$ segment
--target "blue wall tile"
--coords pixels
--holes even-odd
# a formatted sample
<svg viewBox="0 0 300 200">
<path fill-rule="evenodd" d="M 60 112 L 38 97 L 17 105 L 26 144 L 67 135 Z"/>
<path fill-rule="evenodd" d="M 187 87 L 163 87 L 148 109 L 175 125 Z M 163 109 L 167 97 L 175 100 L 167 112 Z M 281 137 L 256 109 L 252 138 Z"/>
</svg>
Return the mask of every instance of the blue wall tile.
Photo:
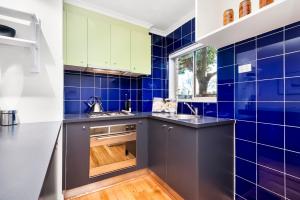
<svg viewBox="0 0 300 200">
<path fill-rule="evenodd" d="M 300 179 L 292 176 L 286 175 L 286 197 L 289 199 L 297 199 L 299 198 L 300 190 Z"/>
<path fill-rule="evenodd" d="M 82 74 L 81 77 L 81 87 L 94 87 L 95 85 L 95 78 L 94 74 L 90 74 L 86 73 L 84 74 Z"/>
<path fill-rule="evenodd" d="M 247 160 L 252 162 L 256 162 L 256 144 L 254 143 L 241 140 L 236 140 L 236 156 Z"/>
<path fill-rule="evenodd" d="M 287 54 L 285 57 L 286 76 L 286 77 L 299 76 L 300 76 L 300 52 L 295 53 Z"/>
<path fill-rule="evenodd" d="M 239 82 L 252 81 L 256 80 L 256 61 L 249 61 L 248 65 L 249 64 L 251 64 L 251 71 L 247 72 L 239 73 L 239 66 L 243 65 L 245 64 L 237 65 L 236 64 L 235 71 L 235 82 Z"/>
<path fill-rule="evenodd" d="M 258 187 L 257 190 L 257 200 L 283 200 L 283 198 L 276 194 L 264 189 L 260 187 Z"/>
<path fill-rule="evenodd" d="M 268 145 L 281 148 L 284 148 L 284 127 L 282 126 L 276 125 L 264 124 L 258 123 L 257 126 L 257 142 L 259 143 Z"/>
<path fill-rule="evenodd" d="M 258 102 L 257 105 L 257 121 L 260 122 L 276 124 L 280 124 L 283 125 L 284 123 L 284 103 L 282 102 Z"/>
<path fill-rule="evenodd" d="M 203 115 L 206 116 L 217 117 L 217 104 L 215 103 L 204 103 Z"/>
<path fill-rule="evenodd" d="M 256 101 L 256 82 L 244 82 L 240 83 L 236 83 L 235 86 L 235 101 Z"/>
<path fill-rule="evenodd" d="M 298 78 L 287 78 L 285 82 L 285 89 L 286 101 L 300 101 L 300 77 L 296 77 Z"/>
<path fill-rule="evenodd" d="M 254 142 L 256 142 L 256 123 L 250 122 L 240 121 L 236 121 L 235 129 L 236 131 L 236 138 L 242 139 L 244 140 L 248 140 Z"/>
<path fill-rule="evenodd" d="M 234 102 L 218 102 L 218 117 L 221 118 L 225 118 L 234 119 Z"/>
<path fill-rule="evenodd" d="M 65 100 L 80 100 L 80 88 L 76 87 L 65 87 L 64 92 L 64 96 Z"/>
<path fill-rule="evenodd" d="M 257 48 L 258 46 L 257 54 L 257 58 L 259 59 L 272 56 L 283 54 L 283 32 L 281 31 L 282 32 L 275 33 L 258 39 L 257 42 Z"/>
<path fill-rule="evenodd" d="M 223 67 L 225 66 L 234 65 L 234 49 L 233 47 L 229 47 L 229 48 L 219 51 L 218 52 L 218 57 L 217 61 L 218 63 L 218 67 Z"/>
<path fill-rule="evenodd" d="M 300 152 L 300 129 L 298 126 L 297 128 L 293 127 L 285 127 L 285 140 L 286 144 L 285 148 L 290 150 Z"/>
<path fill-rule="evenodd" d="M 242 197 L 243 197 L 243 200 L 245 199 L 250 200 L 255 200 L 256 198 L 256 185 L 252 183 L 241 178 L 237 177 L 236 180 L 236 193 Z"/>
<path fill-rule="evenodd" d="M 256 182 L 256 164 L 254 164 L 251 162 L 247 161 L 237 158 L 236 161 L 236 175 L 238 175 L 238 176 L 248 180 L 254 183 Z"/>
<path fill-rule="evenodd" d="M 273 57 L 260 60 L 257 61 L 257 78 L 258 80 L 265 79 L 279 78 L 283 78 L 283 71 L 284 67 L 283 56 L 275 56 L 277 57 Z"/>
<path fill-rule="evenodd" d="M 233 83 L 234 81 L 234 66 L 232 65 L 233 66 L 223 67 L 218 69 L 217 73 L 218 79 L 218 83 L 220 84 L 229 83 Z"/>
<path fill-rule="evenodd" d="M 285 48 L 287 53 L 291 52 L 298 51 L 300 50 L 300 26 L 295 27 L 290 29 L 287 29 L 285 33 Z"/>
<path fill-rule="evenodd" d="M 256 102 L 235 102 L 235 116 L 237 120 L 254 121 L 255 123 L 256 119 Z"/>
<path fill-rule="evenodd" d="M 251 41 L 246 42 L 242 44 L 237 45 L 235 48 L 235 54 L 236 64 L 248 64 L 252 61 L 256 59 L 256 42 L 255 40 L 251 40 Z"/>
<path fill-rule="evenodd" d="M 289 152 L 291 151 L 287 151 L 285 152 L 286 166 L 286 173 L 297 177 L 300 178 L 300 155 L 299 153 Z"/>
<path fill-rule="evenodd" d="M 296 126 L 300 127 L 300 102 L 287 102 L 285 103 L 286 121 L 286 125 L 295 126 Z"/>
<path fill-rule="evenodd" d="M 266 166 L 273 169 L 281 171 L 285 170 L 284 169 L 284 151 L 281 149 L 271 147 L 263 145 L 258 144 L 257 147 L 257 160 L 260 165 Z"/>
<path fill-rule="evenodd" d="M 276 79 L 274 80 L 270 80 L 258 81 L 257 84 L 257 101 L 283 101 L 284 99 L 284 83 L 283 79 Z"/>
<path fill-rule="evenodd" d="M 218 85 L 218 101 L 234 101 L 234 84 L 225 84 L 223 85 Z"/>
</svg>

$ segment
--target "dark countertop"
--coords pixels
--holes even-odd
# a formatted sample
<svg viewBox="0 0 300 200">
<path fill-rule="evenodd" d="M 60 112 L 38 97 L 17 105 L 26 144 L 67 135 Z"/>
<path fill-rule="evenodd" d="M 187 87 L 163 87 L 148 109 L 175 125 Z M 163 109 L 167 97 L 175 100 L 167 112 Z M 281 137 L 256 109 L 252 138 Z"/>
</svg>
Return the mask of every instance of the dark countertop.
<svg viewBox="0 0 300 200">
<path fill-rule="evenodd" d="M 234 120 L 228 119 L 219 118 L 211 117 L 204 117 L 202 116 L 196 119 L 190 119 L 186 120 L 174 118 L 175 117 L 170 117 L 169 114 L 151 113 L 142 113 L 138 112 L 139 113 L 134 113 L 134 115 L 126 116 L 102 117 L 104 118 L 89 118 L 87 114 L 77 115 L 65 115 L 64 120 L 65 124 L 69 123 L 84 122 L 107 121 L 112 120 L 119 120 L 123 119 L 127 120 L 132 119 L 136 119 L 149 118 L 168 122 L 186 126 L 197 128 L 212 126 L 220 125 L 225 124 L 229 124 L 234 122 Z"/>
<path fill-rule="evenodd" d="M 7 127 L 0 127 L 0 200 L 38 200 L 46 174 L 56 143 L 62 122 L 43 122 L 41 123 L 26 123 L 15 126 Z"/>
</svg>

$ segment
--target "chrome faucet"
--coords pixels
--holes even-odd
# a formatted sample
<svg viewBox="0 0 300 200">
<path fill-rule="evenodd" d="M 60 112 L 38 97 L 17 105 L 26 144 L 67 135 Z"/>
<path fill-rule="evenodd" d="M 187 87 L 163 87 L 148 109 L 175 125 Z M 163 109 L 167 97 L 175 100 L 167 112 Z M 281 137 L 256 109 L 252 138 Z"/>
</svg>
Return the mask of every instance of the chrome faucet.
<svg viewBox="0 0 300 200">
<path fill-rule="evenodd" d="M 187 105 L 188 107 L 195 116 L 198 116 L 198 108 L 194 107 L 186 102 L 184 102 L 184 105 Z"/>
</svg>

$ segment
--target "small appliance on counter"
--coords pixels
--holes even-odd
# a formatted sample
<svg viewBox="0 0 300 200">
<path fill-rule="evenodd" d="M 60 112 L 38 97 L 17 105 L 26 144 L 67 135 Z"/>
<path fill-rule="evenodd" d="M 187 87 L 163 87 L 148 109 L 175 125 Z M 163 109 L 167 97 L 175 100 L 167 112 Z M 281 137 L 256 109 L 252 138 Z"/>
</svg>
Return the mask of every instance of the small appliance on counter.
<svg viewBox="0 0 300 200">
<path fill-rule="evenodd" d="M 0 36 L 13 37 L 15 37 L 16 31 L 16 30 L 10 27 L 3 25 L 0 24 Z"/>
<path fill-rule="evenodd" d="M 101 99 L 102 98 L 98 97 L 92 96 L 94 97 L 90 97 L 87 103 L 87 104 L 90 108 L 90 112 L 93 113 L 98 113 L 103 112 L 103 108 L 102 104 Z"/>
<path fill-rule="evenodd" d="M 153 98 L 153 101 L 152 112 L 163 112 L 172 113 L 176 113 L 177 109 L 177 104 L 176 100 L 172 99 L 155 98 Z"/>
<path fill-rule="evenodd" d="M 0 125 L 3 126 L 8 126 L 17 125 L 18 123 L 17 115 L 17 111 L 15 110 L 1 110 L 0 113 Z"/>
</svg>

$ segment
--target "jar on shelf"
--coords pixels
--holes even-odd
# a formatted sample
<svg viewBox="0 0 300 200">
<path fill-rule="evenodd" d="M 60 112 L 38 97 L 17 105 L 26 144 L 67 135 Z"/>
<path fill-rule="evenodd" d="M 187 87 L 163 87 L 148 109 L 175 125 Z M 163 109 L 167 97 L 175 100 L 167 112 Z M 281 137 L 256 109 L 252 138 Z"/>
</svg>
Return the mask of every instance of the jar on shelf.
<svg viewBox="0 0 300 200">
<path fill-rule="evenodd" d="M 226 25 L 234 21 L 234 10 L 232 9 L 227 9 L 229 10 L 225 10 L 223 16 L 223 25 Z"/>
<path fill-rule="evenodd" d="M 251 0 L 242 0 L 244 1 L 240 2 L 239 11 L 239 18 L 243 17 L 251 13 L 252 8 L 251 5 Z"/>
<path fill-rule="evenodd" d="M 274 2 L 274 0 L 260 0 L 260 8 L 262 8 Z"/>
</svg>

